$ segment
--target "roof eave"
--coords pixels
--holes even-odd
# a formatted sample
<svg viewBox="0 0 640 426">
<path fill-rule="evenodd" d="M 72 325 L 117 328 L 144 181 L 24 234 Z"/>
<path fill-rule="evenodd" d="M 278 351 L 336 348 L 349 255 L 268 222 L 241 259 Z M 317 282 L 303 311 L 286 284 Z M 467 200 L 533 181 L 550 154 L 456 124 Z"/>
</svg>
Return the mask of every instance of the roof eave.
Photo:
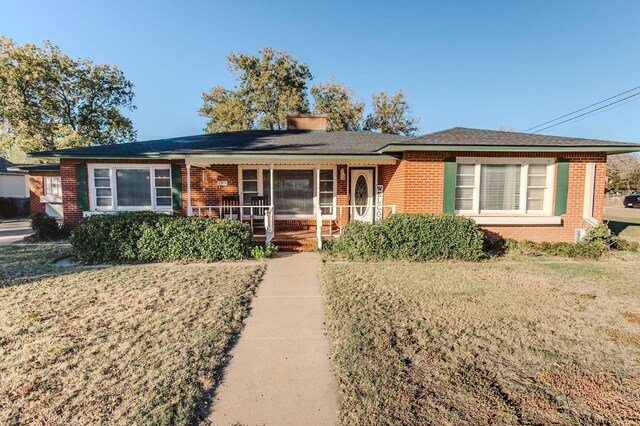
<svg viewBox="0 0 640 426">
<path fill-rule="evenodd" d="M 460 151 L 483 152 L 605 152 L 608 154 L 614 154 L 636 152 L 640 152 L 640 145 L 636 146 L 555 146 L 495 145 L 449 145 L 401 144 L 390 144 L 380 149 L 379 153 L 387 153 L 409 151 Z"/>
<path fill-rule="evenodd" d="M 201 158 L 222 158 L 229 159 L 236 158 L 240 159 L 253 158 L 274 158 L 285 157 L 293 159 L 315 159 L 319 158 L 342 159 L 365 159 L 369 160 L 382 159 L 392 159 L 393 157 L 377 152 L 367 154 L 288 154 L 284 153 L 272 154 L 253 153 L 241 154 L 236 153 L 232 154 L 211 153 L 195 154 L 138 154 L 134 155 L 130 154 L 110 155 L 93 155 L 49 153 L 32 153 L 27 155 L 32 158 L 47 158 L 70 159 L 178 159 Z"/>
</svg>

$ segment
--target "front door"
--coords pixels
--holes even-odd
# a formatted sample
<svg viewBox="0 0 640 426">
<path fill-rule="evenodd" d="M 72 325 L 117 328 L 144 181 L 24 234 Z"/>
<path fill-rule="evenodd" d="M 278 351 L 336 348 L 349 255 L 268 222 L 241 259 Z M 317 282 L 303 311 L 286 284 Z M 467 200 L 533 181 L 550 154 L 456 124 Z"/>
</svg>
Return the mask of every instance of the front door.
<svg viewBox="0 0 640 426">
<path fill-rule="evenodd" d="M 350 201 L 351 209 L 351 220 L 363 221 L 372 223 L 374 219 L 374 173 L 373 169 L 351 169 Z"/>
</svg>

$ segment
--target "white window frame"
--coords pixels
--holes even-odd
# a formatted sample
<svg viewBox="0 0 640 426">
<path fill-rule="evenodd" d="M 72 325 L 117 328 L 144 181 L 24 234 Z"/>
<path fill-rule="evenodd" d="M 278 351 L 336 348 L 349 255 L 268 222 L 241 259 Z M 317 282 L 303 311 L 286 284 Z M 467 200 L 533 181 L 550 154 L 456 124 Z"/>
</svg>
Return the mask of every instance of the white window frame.
<svg viewBox="0 0 640 426">
<path fill-rule="evenodd" d="M 336 219 L 337 201 L 337 165 L 306 165 L 302 166 L 288 165 L 274 165 L 273 170 L 310 170 L 314 171 L 316 168 L 322 170 L 332 170 L 333 174 L 333 214 L 329 215 L 321 215 L 325 219 Z M 258 196 L 264 196 L 263 173 L 264 170 L 269 171 L 272 166 L 266 165 L 240 165 L 238 168 L 238 188 L 240 204 L 245 205 L 243 198 L 243 183 L 242 174 L 244 169 L 254 170 L 258 170 Z M 316 219 L 315 214 L 305 214 L 291 215 L 275 214 L 276 219 Z M 316 172 L 313 175 L 313 193 L 314 209 L 318 205 L 319 195 L 317 192 Z"/>
<path fill-rule="evenodd" d="M 157 206 L 155 180 L 155 170 L 160 169 L 165 170 L 169 170 L 170 188 L 172 184 L 171 164 L 104 164 L 94 163 L 88 165 L 88 172 L 90 207 L 90 211 L 145 211 L 158 211 L 165 212 L 173 210 L 173 199 L 171 206 Z M 117 200 L 116 170 L 122 170 L 125 169 L 148 169 L 150 173 L 150 182 L 151 206 L 118 206 Z M 110 207 L 97 206 L 96 197 L 96 190 L 94 180 L 94 169 L 108 169 L 110 182 L 112 203 Z"/>
<path fill-rule="evenodd" d="M 43 194 L 48 197 L 57 198 L 62 196 L 62 192 L 61 177 L 59 176 L 44 176 L 43 189 Z M 57 182 L 56 186 L 58 189 L 58 193 L 52 193 L 50 189 L 54 186 L 52 184 L 53 180 Z"/>
<path fill-rule="evenodd" d="M 456 179 L 457 177 L 457 164 L 475 164 L 475 169 L 473 195 L 473 206 L 472 210 L 456 210 L 454 213 L 467 216 L 552 216 L 552 210 L 553 184 L 555 172 L 555 158 L 506 158 L 494 157 L 490 158 L 484 157 L 462 157 L 456 159 Z M 506 164 L 521 165 L 519 204 L 519 210 L 486 210 L 480 211 L 480 198 L 481 166 L 484 164 Z M 547 166 L 545 193 L 544 197 L 543 210 L 527 210 L 528 172 L 530 164 L 543 165 Z"/>
</svg>

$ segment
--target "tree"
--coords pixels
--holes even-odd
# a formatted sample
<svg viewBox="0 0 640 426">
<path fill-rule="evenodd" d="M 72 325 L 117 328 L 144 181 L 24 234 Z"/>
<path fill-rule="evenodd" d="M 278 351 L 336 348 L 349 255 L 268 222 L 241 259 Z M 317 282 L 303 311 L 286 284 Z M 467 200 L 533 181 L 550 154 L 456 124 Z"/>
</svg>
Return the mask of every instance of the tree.
<svg viewBox="0 0 640 426">
<path fill-rule="evenodd" d="M 309 107 L 306 94 L 308 81 L 313 78 L 307 66 L 285 52 L 268 47 L 261 50 L 258 56 L 233 53 L 228 57 L 228 69 L 237 74 L 238 87 L 234 90 L 227 90 L 218 86 L 203 95 L 204 104 L 199 111 L 201 115 L 209 119 L 205 131 L 219 131 L 244 129 L 285 129 L 287 115 L 308 113 Z"/>
<path fill-rule="evenodd" d="M 640 189 L 640 159 L 637 154 L 631 153 L 626 154 L 620 154 L 608 156 L 607 161 L 607 180 L 606 191 L 609 193 L 620 194 L 624 192 L 633 191 Z"/>
<path fill-rule="evenodd" d="M 314 105 L 313 112 L 316 114 L 322 114 L 327 116 L 327 130 L 332 131 L 351 130 L 353 131 L 360 130 L 363 115 L 364 103 L 353 99 L 353 91 L 348 87 L 340 83 L 336 83 L 332 78 L 328 83 L 315 85 L 311 87 L 310 92 L 314 100 Z"/>
<path fill-rule="evenodd" d="M 372 102 L 373 112 L 366 117 L 364 125 L 364 130 L 376 130 L 383 133 L 409 136 L 413 136 L 419 129 L 417 125 L 418 119 L 411 117 L 411 110 L 405 98 L 403 91 L 400 91 L 391 97 L 385 92 L 375 93 L 372 98 Z"/>
<path fill-rule="evenodd" d="M 42 48 L 32 44 L 17 45 L 9 38 L 0 36 L 0 121 L 3 125 L 1 142 L 5 151 L 9 145 L 28 151 L 119 143 L 135 140 L 135 134 L 131 120 L 122 114 L 123 109 L 133 110 L 133 85 L 116 66 L 95 64 L 87 59 L 72 59 L 47 40 Z"/>
<path fill-rule="evenodd" d="M 206 133 L 213 133 L 225 131 L 232 131 L 243 130 L 252 128 L 255 117 L 255 113 L 251 109 L 249 103 L 246 99 L 242 99 L 238 92 L 225 89 L 221 86 L 214 86 L 210 91 L 202 95 L 204 103 L 199 110 L 200 116 L 210 117 L 205 129 Z"/>
</svg>

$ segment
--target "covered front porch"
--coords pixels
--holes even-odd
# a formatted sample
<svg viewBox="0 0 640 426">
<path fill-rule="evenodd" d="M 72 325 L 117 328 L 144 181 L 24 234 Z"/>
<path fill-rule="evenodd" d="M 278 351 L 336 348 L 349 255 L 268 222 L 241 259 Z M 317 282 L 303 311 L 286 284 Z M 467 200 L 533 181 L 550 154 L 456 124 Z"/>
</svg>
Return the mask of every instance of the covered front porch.
<svg viewBox="0 0 640 426">
<path fill-rule="evenodd" d="M 186 194 L 186 213 L 190 216 L 206 216 L 244 221 L 250 225 L 257 240 L 275 244 L 284 250 L 302 250 L 322 246 L 322 241 L 339 236 L 345 226 L 352 220 L 371 222 L 382 219 L 396 212 L 396 204 L 384 202 L 384 186 L 380 176 L 382 167 L 395 164 L 395 159 L 377 159 L 360 158 L 326 159 L 311 158 L 294 161 L 279 159 L 247 159 L 242 161 L 220 158 L 187 160 L 183 187 Z"/>
</svg>

